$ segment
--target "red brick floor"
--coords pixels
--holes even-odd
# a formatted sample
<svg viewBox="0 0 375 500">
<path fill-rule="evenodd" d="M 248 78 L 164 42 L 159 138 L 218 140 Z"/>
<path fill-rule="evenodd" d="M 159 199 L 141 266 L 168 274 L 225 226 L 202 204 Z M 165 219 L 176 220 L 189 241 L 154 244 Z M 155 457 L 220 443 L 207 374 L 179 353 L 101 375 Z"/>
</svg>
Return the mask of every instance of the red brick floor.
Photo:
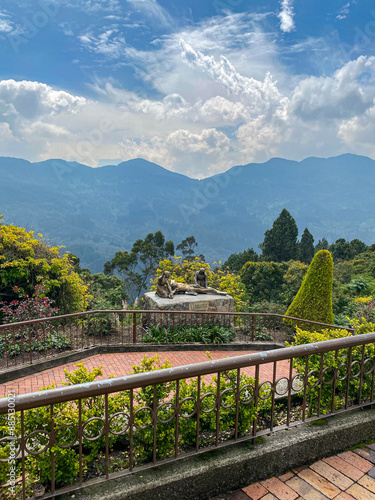
<svg viewBox="0 0 375 500">
<path fill-rule="evenodd" d="M 325 500 L 329 499 L 340 500 L 375 500 L 375 443 L 366 446 L 318 461 L 308 467 L 304 466 L 286 473 L 278 477 L 273 477 L 264 481 L 258 482 L 233 492 L 216 498 L 215 500 L 270 500 L 274 499 L 283 500 Z"/>
<path fill-rule="evenodd" d="M 71 372 L 75 369 L 78 362 L 74 362 L 19 379 L 0 385 L 0 398 L 14 391 L 15 395 L 38 391 L 41 387 L 45 387 L 54 384 L 58 387 L 65 381 L 64 368 Z M 94 367 L 102 366 L 103 376 L 97 379 L 105 379 L 112 375 L 116 377 L 124 375 L 132 371 L 132 366 L 140 363 L 145 353 L 117 353 L 113 354 L 107 354 L 97 355 L 83 359 L 82 362 L 90 371 Z M 174 366 L 197 363 L 209 360 L 205 351 L 168 351 L 159 353 L 159 358 L 162 363 L 167 359 Z M 211 351 L 210 356 L 214 359 L 221 359 L 234 356 L 249 354 L 255 351 Z M 260 381 L 268 380 L 272 381 L 272 372 L 273 366 L 271 362 L 270 364 L 261 365 L 260 370 Z M 282 361 L 277 364 L 277 378 L 282 377 L 288 377 L 289 373 L 289 361 Z M 247 368 L 242 370 L 245 374 L 254 376 L 254 368 Z M 148 357 L 155 356 L 157 352 L 146 353 Z"/>
</svg>

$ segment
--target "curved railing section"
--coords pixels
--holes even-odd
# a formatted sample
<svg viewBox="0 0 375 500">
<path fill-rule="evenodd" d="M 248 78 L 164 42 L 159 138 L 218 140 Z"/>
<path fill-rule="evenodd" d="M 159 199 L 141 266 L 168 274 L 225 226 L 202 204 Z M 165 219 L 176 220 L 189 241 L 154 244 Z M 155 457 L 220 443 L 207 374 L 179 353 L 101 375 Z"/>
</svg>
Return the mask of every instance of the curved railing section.
<svg viewBox="0 0 375 500">
<path fill-rule="evenodd" d="M 195 311 L 98 310 L 44 318 L 15 323 L 0 325 L 0 372 L 15 366 L 20 366 L 55 357 L 64 353 L 82 350 L 100 345 L 123 346 L 133 344 L 189 344 L 193 343 L 218 344 L 237 342 L 279 342 L 284 343 L 293 332 L 294 327 L 286 324 L 284 320 L 289 320 L 308 327 L 314 326 L 318 328 L 342 328 L 337 326 L 270 313 L 211 312 Z M 349 334 L 353 332 L 351 328 L 346 328 Z"/>
<path fill-rule="evenodd" d="M 134 471 L 239 442 L 253 440 L 260 436 L 332 415 L 375 404 L 375 332 L 322 342 L 291 347 L 142 373 L 17 396 L 13 394 L 0 400 L 0 467 L 8 467 L 12 459 L 16 469 L 15 498 L 24 498 L 44 495 L 48 498 L 108 479 L 129 474 Z M 2 487 L 10 488 L 11 482 Z M 36 487 L 41 494 L 35 495 Z"/>
</svg>

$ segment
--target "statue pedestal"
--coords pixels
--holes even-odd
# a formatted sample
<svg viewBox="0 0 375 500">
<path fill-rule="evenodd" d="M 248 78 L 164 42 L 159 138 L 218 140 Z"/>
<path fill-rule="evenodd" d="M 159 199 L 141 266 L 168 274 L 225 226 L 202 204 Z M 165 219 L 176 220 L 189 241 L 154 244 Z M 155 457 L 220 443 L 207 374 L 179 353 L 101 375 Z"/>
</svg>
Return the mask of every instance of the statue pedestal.
<svg viewBox="0 0 375 500">
<path fill-rule="evenodd" d="M 149 310 L 151 314 L 145 313 L 143 316 L 143 322 L 144 326 L 153 326 L 157 325 L 165 327 L 177 327 L 178 325 L 209 324 L 217 324 L 229 326 L 233 326 L 233 316 L 227 315 L 219 313 L 234 312 L 234 298 L 228 295 L 202 294 L 195 295 L 180 294 L 176 294 L 173 299 L 161 298 L 154 292 L 149 292 L 144 294 L 144 310 Z M 152 314 L 151 311 L 186 311 L 191 314 Z M 193 314 L 199 311 L 209 312 L 210 316 L 199 315 Z"/>
</svg>

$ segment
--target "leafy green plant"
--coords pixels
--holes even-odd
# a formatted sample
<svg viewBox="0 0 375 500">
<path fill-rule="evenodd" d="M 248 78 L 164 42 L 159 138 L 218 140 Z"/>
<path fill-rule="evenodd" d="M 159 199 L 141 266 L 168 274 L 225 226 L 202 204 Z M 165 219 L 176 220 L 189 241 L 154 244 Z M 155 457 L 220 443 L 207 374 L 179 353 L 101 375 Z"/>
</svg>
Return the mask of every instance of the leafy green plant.
<svg viewBox="0 0 375 500">
<path fill-rule="evenodd" d="M 272 341 L 273 339 L 272 335 L 268 334 L 268 333 L 260 331 L 261 332 L 256 332 L 255 336 L 255 340 L 262 341 Z"/>
<path fill-rule="evenodd" d="M 200 446 L 207 446 L 215 440 L 217 429 L 222 440 L 233 437 L 236 420 L 236 409 L 238 405 L 238 435 L 248 435 L 255 418 L 268 413 L 270 408 L 272 391 L 262 387 L 257 402 L 254 396 L 256 381 L 251 377 L 241 373 L 239 389 L 237 386 L 237 372 L 233 370 L 220 374 L 220 382 L 216 375 L 207 380 L 202 378 L 199 388 L 197 378 L 179 381 L 178 390 L 176 381 L 138 388 L 133 394 L 133 402 L 130 401 L 130 391 L 107 395 L 109 425 L 111 431 L 108 436 L 108 442 L 111 452 L 118 448 L 125 455 L 117 465 L 111 464 L 110 470 L 129 466 L 129 441 L 130 409 L 133 405 L 133 465 L 140 465 L 152 461 L 155 447 L 157 460 L 167 458 L 174 454 L 176 442 L 180 450 L 190 449 L 195 446 L 199 418 L 199 434 Z M 85 471 L 94 470 L 101 475 L 104 471 L 101 461 L 106 448 L 104 425 L 106 417 L 106 396 L 95 396 L 78 401 L 70 401 L 53 404 L 53 412 L 50 407 L 33 408 L 24 412 L 24 435 L 34 434 L 26 439 L 29 452 L 25 462 L 28 492 L 32 487 L 32 483 L 41 483 L 48 490 L 51 485 L 51 472 L 52 452 L 54 458 L 56 488 L 76 482 L 79 469 L 79 446 L 77 430 L 81 419 L 83 428 L 82 447 L 82 464 Z M 65 370 L 66 385 L 91 382 L 103 374 L 100 366 L 90 371 L 81 362 L 72 373 Z M 167 361 L 161 363 L 158 355 L 150 358 L 145 356 L 139 366 L 133 366 L 133 373 L 137 374 L 162 369 L 171 369 L 171 364 Z M 1 417 L 0 422 L 0 439 L 7 435 L 6 417 Z M 16 413 L 15 435 L 20 435 L 20 414 Z M 0 456 L 6 457 L 8 452 L 7 446 L 3 441 L 0 445 Z M 0 479 L 3 483 L 6 479 L 6 469 L 0 463 Z M 56 440 L 49 446 L 52 426 Z M 17 458 L 17 469 L 19 473 L 21 458 Z M 215 401 L 220 389 L 219 404 Z M 236 397 L 239 392 L 238 403 Z M 41 389 L 50 389 L 54 386 Z"/>
<path fill-rule="evenodd" d="M 287 267 L 287 263 L 258 261 L 256 262 L 247 262 L 240 271 L 240 277 L 246 288 L 250 302 L 271 301 L 275 302 L 279 299 L 282 289 L 283 277 Z"/>
<path fill-rule="evenodd" d="M 23 330 L 22 327 L 17 333 L 11 334 L 6 334 L 6 339 L 5 336 L 0 338 L 0 355 L 4 355 L 7 351 L 9 356 L 13 356 L 20 355 L 22 352 L 27 353 L 31 351 L 34 352 L 42 352 L 49 349 L 54 349 L 67 350 L 71 348 L 71 343 L 67 336 L 63 334 L 51 333 L 47 334 L 44 338 L 42 336 L 38 341 L 35 337 L 30 340 L 30 333 L 29 329 L 25 327 Z"/>
<path fill-rule="evenodd" d="M 308 405 L 308 412 L 310 416 L 315 413 L 320 398 L 321 414 L 329 413 L 332 404 L 336 410 L 342 408 L 345 400 L 347 390 L 352 405 L 359 403 L 359 393 L 360 381 L 359 372 L 362 359 L 362 346 L 352 348 L 351 361 L 351 376 L 349 382 L 347 377 L 349 366 L 349 349 L 340 349 L 336 355 L 334 350 L 323 354 L 310 355 L 308 359 L 308 380 L 306 390 Z M 345 330 L 333 329 L 326 329 L 319 332 L 314 332 L 303 330 L 297 327 L 297 331 L 293 342 L 286 345 L 300 345 L 347 337 L 349 333 Z M 365 400 L 371 396 L 372 373 L 368 373 L 364 373 L 361 391 L 361 397 Z M 375 324 L 357 322 L 355 334 L 367 333 L 375 330 Z M 306 357 L 294 358 L 293 367 L 304 376 L 306 369 Z M 374 344 L 367 344 L 364 349 L 364 359 L 373 359 L 375 353 Z M 323 379 L 318 379 L 321 368 L 323 372 Z M 334 387 L 333 382 L 335 371 L 337 375 Z M 369 366 L 365 365 L 364 372 L 368 371 Z"/>
<path fill-rule="evenodd" d="M 82 319 L 79 323 L 84 332 L 90 336 L 108 336 L 115 333 L 115 322 L 113 318 L 106 316 L 102 318 L 99 317 L 95 318 L 95 317 L 88 319 Z"/>
<path fill-rule="evenodd" d="M 149 328 L 147 333 L 143 338 L 143 343 L 168 343 L 172 342 L 179 343 L 188 343 L 197 342 L 207 344 L 218 344 L 227 343 L 233 341 L 235 337 L 235 330 L 231 327 L 226 327 L 218 325 L 186 326 L 179 328 L 171 329 L 158 326 Z"/>
</svg>

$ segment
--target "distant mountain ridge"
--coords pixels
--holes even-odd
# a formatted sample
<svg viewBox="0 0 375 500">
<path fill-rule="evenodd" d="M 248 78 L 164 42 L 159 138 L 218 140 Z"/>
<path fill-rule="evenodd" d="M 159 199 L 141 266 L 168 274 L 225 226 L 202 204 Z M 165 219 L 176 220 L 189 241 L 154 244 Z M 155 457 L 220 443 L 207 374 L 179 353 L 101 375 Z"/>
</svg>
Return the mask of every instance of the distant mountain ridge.
<svg viewBox="0 0 375 500">
<path fill-rule="evenodd" d="M 193 179 L 142 159 L 135 159 L 115 165 L 108 165 L 95 169 L 78 163 L 55 159 L 34 163 L 15 158 L 0 157 L 0 213 L 5 214 L 5 222 L 12 223 L 40 232 L 54 244 L 61 244 L 81 258 L 81 264 L 94 272 L 101 272 L 105 261 L 111 258 L 118 249 L 129 250 L 135 240 L 159 229 L 177 244 L 187 236 L 194 235 L 199 244 L 199 251 L 205 255 L 208 261 L 223 260 L 232 252 L 240 252 L 249 247 L 257 248 L 263 237 L 283 208 L 288 209 L 296 220 L 301 235 L 306 226 L 317 240 L 325 236 L 331 243 L 341 236 L 347 239 L 359 238 L 369 244 L 375 242 L 375 160 L 362 156 L 347 154 L 326 159 L 311 157 L 299 162 L 274 157 L 266 162 L 233 167 L 226 172 L 201 180 Z"/>
</svg>

